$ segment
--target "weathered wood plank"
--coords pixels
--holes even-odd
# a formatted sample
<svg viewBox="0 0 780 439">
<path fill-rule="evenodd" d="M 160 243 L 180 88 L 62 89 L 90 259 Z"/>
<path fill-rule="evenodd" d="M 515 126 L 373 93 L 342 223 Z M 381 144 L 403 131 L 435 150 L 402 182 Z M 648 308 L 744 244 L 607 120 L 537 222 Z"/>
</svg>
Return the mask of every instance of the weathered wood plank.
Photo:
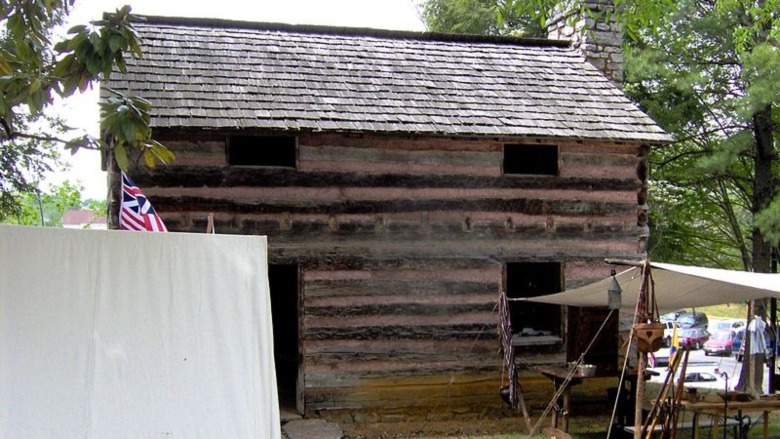
<svg viewBox="0 0 780 439">
<path fill-rule="evenodd" d="M 483 281 L 492 279 L 497 269 L 500 270 L 500 266 L 496 264 L 492 267 L 488 268 L 483 268 L 465 267 L 459 270 L 443 271 L 436 270 L 422 265 L 414 265 L 415 270 L 396 270 L 384 268 L 369 271 L 361 270 L 346 270 L 335 272 L 331 270 L 327 271 L 306 271 L 304 279 L 308 281 L 325 280 L 375 279 L 415 281 L 423 279 L 428 280 L 449 280 L 472 281 Z M 420 264 L 421 260 L 416 262 Z"/>
<path fill-rule="evenodd" d="M 487 319 L 477 323 L 428 325 L 416 326 L 407 322 L 399 325 L 365 326 L 354 327 L 350 326 L 340 327 L 306 327 L 305 340 L 371 340 L 394 339 L 406 339 L 421 340 L 425 339 L 436 340 L 473 340 L 483 337 L 492 337 L 494 334 L 485 334 L 485 328 L 491 325 L 490 320 Z"/>
<path fill-rule="evenodd" d="M 266 214 L 255 217 L 248 214 L 223 214 L 215 219 L 215 227 L 221 233 L 266 235 L 272 238 L 289 242 L 317 239 L 326 236 L 334 241 L 375 240 L 382 241 L 390 239 L 398 240 L 423 239 L 428 240 L 449 239 L 460 236 L 466 241 L 490 239 L 495 240 L 526 238 L 537 239 L 541 238 L 554 239 L 577 237 L 588 240 L 621 239 L 629 235 L 637 235 L 636 217 L 608 219 L 555 216 L 524 217 L 521 222 L 512 221 L 512 214 L 505 214 L 505 220 L 489 221 L 474 219 L 468 214 L 460 213 L 446 220 L 438 220 L 435 215 L 447 212 L 434 212 L 426 220 L 416 213 L 416 218 L 404 221 L 383 219 L 385 215 L 380 213 L 373 219 L 360 218 L 355 222 L 350 214 L 340 215 L 319 215 L 318 219 L 311 214 Z M 176 230 L 199 232 L 205 229 L 208 215 L 205 211 L 199 215 L 188 212 L 179 215 L 166 210 L 162 216 L 166 223 L 177 224 Z"/>
<path fill-rule="evenodd" d="M 457 137 L 404 134 L 360 133 L 336 133 L 301 131 L 290 131 L 286 134 L 297 136 L 299 145 L 320 146 L 354 147 L 363 148 L 368 146 L 379 149 L 432 150 L 455 151 L 463 150 L 476 151 L 500 151 L 504 144 L 543 144 L 558 145 L 562 153 L 572 152 L 606 154 L 636 154 L 642 148 L 648 148 L 645 144 L 633 142 L 608 142 L 587 139 L 571 140 L 557 138 L 499 137 Z M 201 139 L 225 141 L 227 136 L 236 134 L 236 130 L 222 129 L 212 129 L 196 131 L 189 131 L 166 128 L 154 128 L 155 138 L 166 143 L 178 141 L 191 141 Z M 241 135 L 279 135 L 278 131 L 263 129 L 247 129 L 241 131 Z"/>
<path fill-rule="evenodd" d="M 227 211 L 238 214 L 307 214 L 327 212 L 334 214 L 369 214 L 436 211 L 487 211 L 521 213 L 531 215 L 611 216 L 636 212 L 638 206 L 629 203 L 602 201 L 589 201 L 573 199 L 565 200 L 557 200 L 529 198 L 435 199 L 412 200 L 408 199 L 388 200 L 323 200 L 314 198 L 297 200 L 293 202 L 280 200 L 277 202 L 249 197 L 238 199 L 215 198 L 191 195 L 185 196 L 162 195 L 150 190 L 156 195 L 148 196 L 158 212 L 174 213 L 194 210 L 219 211 Z"/>
<path fill-rule="evenodd" d="M 467 150 L 447 151 L 432 149 L 419 150 L 385 149 L 370 147 L 359 148 L 336 146 L 316 146 L 300 145 L 298 149 L 300 161 L 311 161 L 340 162 L 344 161 L 360 163 L 363 168 L 370 168 L 374 163 L 391 162 L 407 164 L 457 165 L 467 167 L 495 167 L 500 166 L 502 158 L 502 151 L 471 151 Z M 339 169 L 339 166 L 330 165 L 326 169 Z"/>
<path fill-rule="evenodd" d="M 381 357 L 397 355 L 423 358 L 430 355 L 452 355 L 456 358 L 462 355 L 475 355 L 483 358 L 497 356 L 499 343 L 497 332 L 494 337 L 480 337 L 473 340 L 342 340 L 311 340 L 306 343 L 306 355 L 346 355 L 359 353 Z M 490 332 L 490 328 L 485 328 L 486 332 Z"/>
<path fill-rule="evenodd" d="M 625 176 L 616 176 L 614 168 L 606 168 L 610 173 L 600 177 L 579 175 L 575 173 L 569 176 L 554 177 L 546 176 L 484 176 L 469 174 L 442 174 L 442 170 L 412 176 L 405 167 L 394 173 L 385 172 L 372 174 L 362 170 L 337 172 L 330 170 L 304 172 L 300 170 L 255 167 L 190 166 L 183 165 L 158 168 L 150 172 L 132 174 L 133 181 L 145 188 L 158 187 L 164 188 L 191 187 L 203 189 L 209 188 L 266 187 L 319 187 L 323 188 L 341 187 L 452 188 L 485 188 L 563 190 L 616 191 L 637 191 L 641 184 L 637 181 L 635 167 L 626 168 Z"/>
<path fill-rule="evenodd" d="M 501 360 L 496 356 L 492 358 L 482 358 L 446 359 L 434 357 L 411 361 L 400 359 L 396 362 L 391 359 L 369 360 L 362 358 L 329 358 L 319 357 L 316 362 L 307 360 L 307 369 L 306 378 L 307 386 L 332 388 L 336 387 L 355 386 L 366 380 L 388 378 L 398 380 L 408 377 L 412 378 L 422 375 L 471 373 L 470 374 L 482 373 L 499 377 L 501 373 Z"/>
<path fill-rule="evenodd" d="M 496 307 L 497 301 L 479 304 L 469 303 L 425 304 L 417 303 L 401 303 L 389 305 L 381 304 L 368 304 L 360 306 L 312 306 L 307 303 L 305 310 L 307 315 L 312 318 L 307 321 L 314 325 L 319 321 L 315 317 L 333 317 L 344 318 L 370 316 L 380 316 L 383 321 L 389 316 L 425 316 L 425 321 L 431 321 L 433 316 L 444 316 L 451 318 L 457 314 L 492 312 Z"/>
<path fill-rule="evenodd" d="M 304 318 L 304 325 L 306 329 L 335 328 L 363 328 L 368 326 L 379 327 L 398 327 L 403 325 L 440 327 L 449 325 L 454 326 L 459 326 L 475 324 L 490 325 L 497 321 L 496 313 L 489 311 L 481 311 L 479 312 L 470 312 L 447 314 L 438 313 L 433 315 L 429 315 L 422 319 L 415 315 L 403 314 L 386 314 L 379 317 L 372 315 L 342 316 L 323 316 L 307 314 Z"/>
<path fill-rule="evenodd" d="M 391 405 L 406 403 L 416 407 L 425 406 L 433 406 L 437 404 L 450 404 L 459 400 L 469 400 L 471 396 L 480 395 L 486 396 L 498 402 L 498 384 L 501 376 L 497 374 L 472 374 L 466 373 L 454 374 L 442 373 L 428 375 L 419 373 L 417 377 L 391 377 L 368 379 L 363 380 L 358 387 L 323 387 L 308 389 L 313 404 L 318 403 L 336 408 L 336 404 L 346 404 L 359 401 L 367 403 L 371 406 L 382 406 L 381 401 L 393 401 Z"/>
<path fill-rule="evenodd" d="M 478 294 L 482 297 L 492 297 L 497 300 L 498 293 L 497 282 L 500 278 L 501 273 L 499 269 L 495 275 L 493 281 L 476 282 L 458 281 L 437 281 L 429 280 L 407 281 L 366 279 L 320 280 L 307 282 L 305 288 L 306 296 L 311 299 L 310 304 L 324 303 L 323 298 L 340 298 L 344 297 L 353 298 L 357 295 L 363 295 L 369 301 L 377 302 L 388 296 L 394 298 L 407 300 L 411 297 L 415 297 L 421 301 L 431 297 L 446 297 L 450 300 L 461 300 L 464 296 Z"/>
<path fill-rule="evenodd" d="M 328 252 L 319 257 L 302 257 L 299 261 L 308 271 L 337 270 L 365 270 L 388 269 L 398 269 L 413 270 L 418 269 L 461 270 L 467 268 L 491 268 L 500 267 L 496 261 L 478 257 L 455 258 L 444 255 L 431 257 L 424 260 L 404 257 L 397 258 L 377 256 L 369 259 L 359 255 L 341 254 L 337 252 Z"/>
</svg>

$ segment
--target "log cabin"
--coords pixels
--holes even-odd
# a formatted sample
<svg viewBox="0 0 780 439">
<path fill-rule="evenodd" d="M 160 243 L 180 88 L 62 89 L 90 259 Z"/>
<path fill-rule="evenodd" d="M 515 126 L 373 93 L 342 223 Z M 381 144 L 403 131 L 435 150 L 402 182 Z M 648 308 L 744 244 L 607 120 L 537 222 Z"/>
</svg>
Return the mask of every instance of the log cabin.
<svg viewBox="0 0 780 439">
<path fill-rule="evenodd" d="M 647 237 L 647 155 L 650 147 L 668 142 L 670 138 L 570 41 L 561 41 L 147 16 L 135 25 L 143 41 L 144 57 L 128 61 L 127 73 L 115 72 L 104 87 L 151 100 L 153 136 L 177 155 L 173 164 L 148 170 L 138 166 L 128 171 L 172 232 L 204 233 L 210 213 L 217 233 L 267 235 L 276 361 L 280 403 L 308 416 L 382 420 L 507 413 L 497 391 L 506 380 L 497 333 L 497 303 L 501 291 L 517 298 L 560 291 L 608 276 L 604 258 L 642 259 Z M 534 367 L 573 360 L 603 319 L 602 313 L 540 304 L 513 304 L 511 312 L 525 401 L 532 407 L 546 406 L 552 390 Z M 614 337 L 596 348 L 589 359 L 605 377 L 616 371 Z M 117 168 L 108 164 L 113 208 L 118 204 Z"/>
</svg>

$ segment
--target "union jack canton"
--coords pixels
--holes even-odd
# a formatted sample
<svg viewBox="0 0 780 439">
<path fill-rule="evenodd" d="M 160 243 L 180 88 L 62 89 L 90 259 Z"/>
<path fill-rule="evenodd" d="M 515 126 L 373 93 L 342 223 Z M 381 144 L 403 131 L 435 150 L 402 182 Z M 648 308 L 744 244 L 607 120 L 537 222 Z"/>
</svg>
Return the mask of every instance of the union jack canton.
<svg viewBox="0 0 780 439">
<path fill-rule="evenodd" d="M 121 189 L 122 199 L 120 207 L 118 224 L 121 229 L 137 231 L 164 232 L 168 232 L 162 220 L 156 213 L 149 201 L 127 175 L 122 170 L 121 175 L 122 180 Z"/>
</svg>

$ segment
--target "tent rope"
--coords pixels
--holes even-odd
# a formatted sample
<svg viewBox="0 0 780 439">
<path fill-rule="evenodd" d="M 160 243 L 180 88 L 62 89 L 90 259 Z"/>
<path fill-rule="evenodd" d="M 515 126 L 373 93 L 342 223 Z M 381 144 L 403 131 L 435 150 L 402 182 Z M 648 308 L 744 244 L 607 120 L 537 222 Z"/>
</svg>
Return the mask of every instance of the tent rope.
<svg viewBox="0 0 780 439">
<path fill-rule="evenodd" d="M 616 418 L 617 410 L 620 400 L 620 394 L 622 389 L 625 382 L 625 378 L 628 367 L 628 363 L 629 359 L 628 350 L 634 336 L 634 328 L 632 327 L 629 334 L 628 343 L 625 356 L 620 378 L 618 384 L 618 389 L 611 416 L 609 427 L 607 434 L 606 439 L 610 439 L 611 433 L 613 429 L 614 423 Z"/>
<path fill-rule="evenodd" d="M 541 424 L 552 409 L 554 407 L 576 372 L 578 367 L 583 361 L 585 356 L 590 350 L 602 332 L 615 310 L 610 308 L 610 311 L 602 323 L 595 335 L 586 348 L 572 365 L 572 366 L 563 382 L 558 388 L 552 399 L 534 426 L 530 433 L 531 436 L 537 434 L 540 428 Z"/>
</svg>

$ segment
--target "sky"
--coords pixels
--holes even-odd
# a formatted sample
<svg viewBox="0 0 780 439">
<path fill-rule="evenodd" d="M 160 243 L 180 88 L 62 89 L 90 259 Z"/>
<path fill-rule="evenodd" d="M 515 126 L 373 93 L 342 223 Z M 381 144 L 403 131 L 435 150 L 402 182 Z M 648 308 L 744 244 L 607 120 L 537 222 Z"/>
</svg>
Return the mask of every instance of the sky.
<svg viewBox="0 0 780 439">
<path fill-rule="evenodd" d="M 112 12 L 126 4 L 130 4 L 133 13 L 144 15 L 201 17 L 228 19 L 246 21 L 325 25 L 400 30 L 421 31 L 425 29 L 419 14 L 419 0 L 218 0 L 77 0 L 74 10 L 70 14 L 68 27 L 101 18 L 103 12 Z M 81 150 L 73 156 L 65 155 L 71 165 L 71 170 L 54 176 L 49 182 L 58 183 L 66 179 L 72 182 L 79 182 L 84 186 L 83 199 L 103 199 L 107 196 L 106 174 L 100 170 L 100 155 L 95 151 Z M 99 112 L 97 106 L 98 92 L 96 87 L 82 95 L 74 96 L 57 105 L 57 112 L 65 117 L 69 125 L 86 131 L 94 136 L 98 135 Z"/>
</svg>

